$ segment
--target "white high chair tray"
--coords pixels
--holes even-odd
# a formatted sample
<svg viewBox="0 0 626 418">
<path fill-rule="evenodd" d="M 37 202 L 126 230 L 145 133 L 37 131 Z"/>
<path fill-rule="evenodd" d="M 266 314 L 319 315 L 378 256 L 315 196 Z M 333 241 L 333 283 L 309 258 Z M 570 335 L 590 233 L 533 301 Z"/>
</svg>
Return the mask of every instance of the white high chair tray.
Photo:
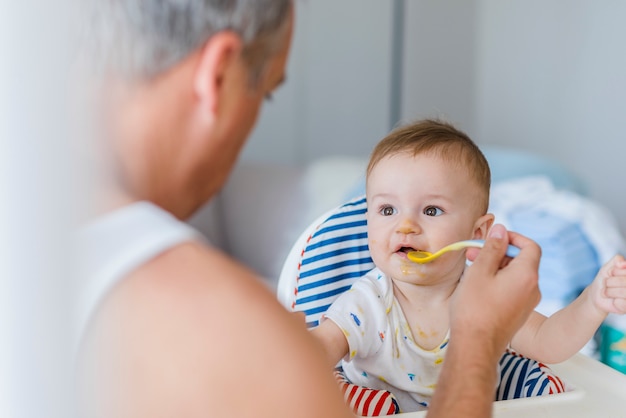
<svg viewBox="0 0 626 418">
<path fill-rule="evenodd" d="M 544 417 L 557 418 L 573 417 L 606 418 L 626 418 L 626 375 L 619 372 L 593 359 L 582 354 L 578 354 L 563 363 L 550 366 L 563 381 L 567 389 L 564 393 L 539 397 L 494 402 L 494 418 L 540 418 Z M 426 412 L 415 412 L 398 415 L 404 418 L 426 417 Z"/>
</svg>

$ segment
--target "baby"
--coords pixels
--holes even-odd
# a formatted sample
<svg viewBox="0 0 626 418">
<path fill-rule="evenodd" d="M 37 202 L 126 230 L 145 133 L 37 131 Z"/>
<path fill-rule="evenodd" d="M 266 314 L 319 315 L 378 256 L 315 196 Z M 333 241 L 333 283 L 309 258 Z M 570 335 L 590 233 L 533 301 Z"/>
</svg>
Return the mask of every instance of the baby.
<svg viewBox="0 0 626 418">
<path fill-rule="evenodd" d="M 375 147 L 368 166 L 366 184 L 368 237 L 370 253 L 376 267 L 357 281 L 332 304 L 318 327 L 311 331 L 322 343 L 332 367 L 340 361 L 347 379 L 355 385 L 390 391 L 403 413 L 426 409 L 434 391 L 445 356 L 449 335 L 449 303 L 467 267 L 464 251 L 450 252 L 427 264 L 416 264 L 407 259 L 407 252 L 417 250 L 433 252 L 453 242 L 470 239 L 485 239 L 495 217 L 488 212 L 490 181 L 490 170 L 483 154 L 466 134 L 441 121 L 425 120 L 394 130 Z M 575 354 L 588 342 L 609 312 L 622 314 L 626 312 L 626 262 L 621 255 L 617 255 L 599 270 L 599 274 L 574 302 L 548 318 L 535 311 L 510 342 L 511 348 L 522 355 L 544 363 L 558 363 Z M 486 304 L 499 302 L 484 300 Z M 484 341 L 488 350 L 490 341 Z"/>
</svg>

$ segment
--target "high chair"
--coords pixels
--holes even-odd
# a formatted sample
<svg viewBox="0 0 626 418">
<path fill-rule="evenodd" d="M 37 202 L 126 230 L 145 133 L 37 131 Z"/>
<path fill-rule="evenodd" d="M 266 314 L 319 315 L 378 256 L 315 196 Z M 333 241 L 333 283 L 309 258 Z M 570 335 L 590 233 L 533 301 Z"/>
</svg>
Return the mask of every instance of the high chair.
<svg viewBox="0 0 626 418">
<path fill-rule="evenodd" d="M 354 281 L 374 267 L 368 248 L 366 218 L 366 200 L 364 196 L 360 196 L 322 215 L 304 231 L 293 246 L 284 264 L 277 287 L 278 299 L 288 310 L 305 313 L 307 326 L 311 328 L 318 326 L 321 317 L 333 301 L 343 292 L 349 289 Z M 565 392 L 566 388 L 561 379 L 546 366 L 531 359 L 525 358 L 511 351 L 506 351 L 500 361 L 500 383 L 494 394 L 494 400 L 506 400 L 532 397 Z"/>
</svg>

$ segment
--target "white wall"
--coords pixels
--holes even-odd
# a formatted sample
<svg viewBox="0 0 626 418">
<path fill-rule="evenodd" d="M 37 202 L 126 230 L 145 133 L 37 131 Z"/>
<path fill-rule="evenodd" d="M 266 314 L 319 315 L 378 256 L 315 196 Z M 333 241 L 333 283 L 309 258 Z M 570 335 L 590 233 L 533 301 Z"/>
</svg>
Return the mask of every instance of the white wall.
<svg viewBox="0 0 626 418">
<path fill-rule="evenodd" d="M 626 2 L 619 0 L 508 0 L 398 0 L 383 2 L 375 0 L 298 0 L 296 30 L 287 83 L 264 110 L 260 123 L 245 151 L 243 159 L 299 164 L 330 154 L 368 155 L 374 145 L 396 123 L 394 105 L 401 108 L 398 119 L 406 120 L 428 116 L 444 116 L 468 132 L 478 143 L 511 146 L 552 157 L 584 179 L 591 197 L 608 207 L 618 220 L 622 233 L 626 235 L 626 197 L 623 164 L 626 153 L 626 104 L 626 54 L 623 46 L 626 39 Z M 400 29 L 404 32 L 401 60 L 393 56 L 394 32 Z M 404 20 L 393 22 L 394 9 L 401 6 Z M 392 88 L 399 78 L 401 87 L 397 93 Z"/>
<path fill-rule="evenodd" d="M 623 47 L 626 36 L 626 2 L 615 0 L 586 1 L 536 0 L 473 0 L 469 2 L 427 0 L 407 3 L 408 20 L 416 23 L 406 29 L 403 118 L 440 114 L 459 124 L 479 143 L 516 147 L 553 158 L 582 178 L 588 187 L 590 196 L 609 208 L 618 220 L 622 233 L 626 235 L 626 175 L 622 169 L 626 154 L 626 127 L 623 123 L 626 115 L 626 54 Z"/>
<path fill-rule="evenodd" d="M 626 2 L 619 0 L 602 0 L 596 1 L 520 0 L 504 2 L 496 0 L 479 0 L 478 30 L 476 55 L 477 59 L 475 136 L 482 142 L 515 146 L 556 158 L 584 179 L 589 187 L 591 196 L 607 206 L 619 220 L 622 232 L 626 234 L 626 173 L 624 169 L 626 157 L 626 54 L 623 49 L 626 38 Z"/>
<path fill-rule="evenodd" d="M 475 108 L 476 50 L 477 0 L 460 1 L 456 0 L 407 1 L 405 18 L 404 61 L 402 83 L 402 119 L 406 121 L 417 118 L 439 116 L 453 122 L 467 131 L 471 131 L 475 124 L 476 115 Z"/>
<path fill-rule="evenodd" d="M 299 163 L 335 153 L 368 155 L 372 147 L 389 129 L 392 40 L 392 20 L 393 2 L 374 0 L 296 0 L 296 25 L 286 84 L 278 90 L 273 100 L 265 105 L 259 122 L 244 152 L 243 159 Z"/>
</svg>

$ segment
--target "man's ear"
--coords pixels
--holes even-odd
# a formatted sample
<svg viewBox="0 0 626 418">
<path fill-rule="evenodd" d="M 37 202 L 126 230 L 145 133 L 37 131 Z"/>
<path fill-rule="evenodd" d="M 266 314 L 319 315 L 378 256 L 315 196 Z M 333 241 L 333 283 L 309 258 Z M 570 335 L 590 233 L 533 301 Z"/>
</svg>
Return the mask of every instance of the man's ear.
<svg viewBox="0 0 626 418">
<path fill-rule="evenodd" d="M 488 213 L 478 218 L 474 225 L 474 239 L 485 239 L 487 236 L 487 234 L 494 222 L 495 218 L 494 214 Z"/>
<path fill-rule="evenodd" d="M 199 61 L 194 74 L 193 84 L 195 93 L 204 112 L 209 112 L 210 115 L 215 115 L 223 92 L 226 79 L 232 74 L 231 69 L 238 59 L 242 46 L 241 38 L 233 32 L 224 31 L 211 36 L 200 51 Z"/>
</svg>

